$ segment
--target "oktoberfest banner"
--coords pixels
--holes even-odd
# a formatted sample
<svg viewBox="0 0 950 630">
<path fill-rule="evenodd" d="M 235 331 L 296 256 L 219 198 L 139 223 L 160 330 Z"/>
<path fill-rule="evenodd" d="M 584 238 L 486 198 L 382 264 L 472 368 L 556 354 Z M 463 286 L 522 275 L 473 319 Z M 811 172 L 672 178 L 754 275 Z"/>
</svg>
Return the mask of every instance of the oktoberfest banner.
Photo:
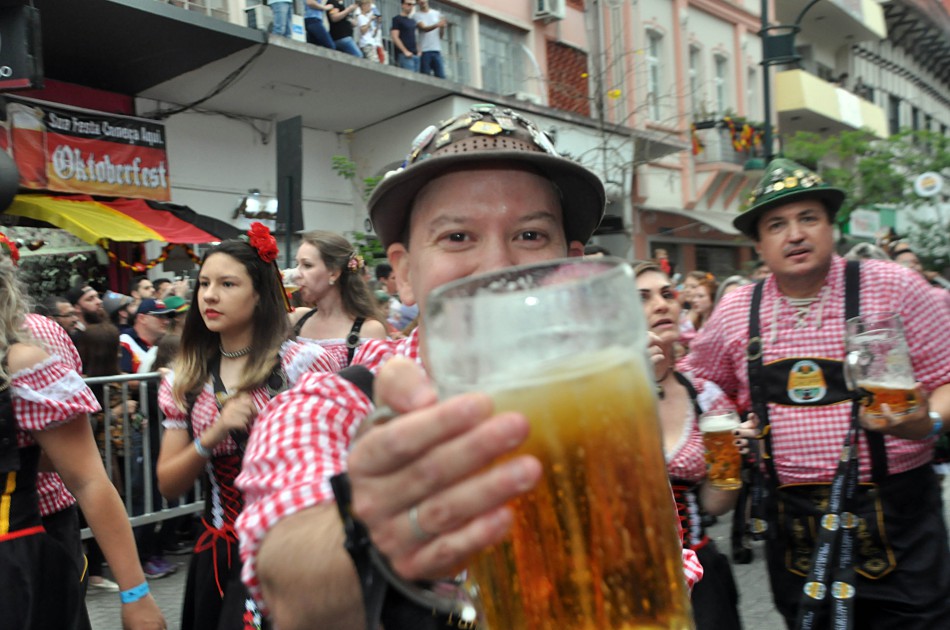
<svg viewBox="0 0 950 630">
<path fill-rule="evenodd" d="M 93 195 L 142 198 L 158 201 L 170 201 L 170 187 L 164 125 L 155 121 L 62 106 L 34 100 L 7 96 L 6 119 L 0 132 L 0 145 L 11 154 L 19 169 L 21 188 Z"/>
</svg>

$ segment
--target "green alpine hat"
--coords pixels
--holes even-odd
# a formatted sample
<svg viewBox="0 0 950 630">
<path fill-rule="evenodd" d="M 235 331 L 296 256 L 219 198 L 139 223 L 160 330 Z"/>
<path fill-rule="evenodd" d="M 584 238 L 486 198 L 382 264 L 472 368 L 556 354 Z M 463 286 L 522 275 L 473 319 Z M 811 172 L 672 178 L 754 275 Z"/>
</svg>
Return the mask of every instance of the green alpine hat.
<svg viewBox="0 0 950 630">
<path fill-rule="evenodd" d="M 844 190 L 830 186 L 817 174 L 805 167 L 791 160 L 783 158 L 776 158 L 767 165 L 765 174 L 753 190 L 749 200 L 749 208 L 733 219 L 733 226 L 749 237 L 755 237 L 757 221 L 765 211 L 780 205 L 802 198 L 819 198 L 824 201 L 831 217 L 835 215 L 845 199 L 846 194 Z"/>
</svg>

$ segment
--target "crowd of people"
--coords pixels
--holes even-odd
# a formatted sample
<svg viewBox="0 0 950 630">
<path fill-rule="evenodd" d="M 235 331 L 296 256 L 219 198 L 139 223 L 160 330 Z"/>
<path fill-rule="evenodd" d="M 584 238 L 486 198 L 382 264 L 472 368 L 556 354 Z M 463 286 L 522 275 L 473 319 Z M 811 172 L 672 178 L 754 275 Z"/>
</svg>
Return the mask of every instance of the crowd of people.
<svg viewBox="0 0 950 630">
<path fill-rule="evenodd" d="M 530 432 L 524 415 L 495 412 L 489 395 L 472 393 L 439 400 L 430 379 L 423 315 L 432 291 L 453 280 L 512 266 L 571 256 L 604 256 L 587 243 L 604 212 L 604 186 L 588 169 L 557 154 L 533 121 L 496 106 L 479 105 L 425 136 L 401 168 L 385 176 L 369 200 L 370 217 L 389 260 L 370 270 L 357 249 L 341 235 L 318 230 L 303 235 L 291 270 L 277 268 L 278 244 L 264 225 L 210 248 L 200 262 L 194 286 L 181 280 L 136 279 L 127 295 L 81 285 L 32 309 L 29 296 L 16 280 L 16 246 L 6 241 L 0 267 L 0 355 L 0 428 L 16 439 L 0 452 L 7 514 L 0 526 L 0 594 L 16 628 L 84 628 L 85 558 L 79 539 L 80 511 L 95 536 L 85 548 L 90 585 L 120 592 L 124 628 L 164 628 L 166 615 L 182 616 L 181 628 L 377 628 L 392 630 L 474 625 L 379 589 L 389 578 L 361 558 L 371 548 L 401 579 L 431 581 L 455 576 L 477 552 L 503 540 L 512 523 L 511 500 L 531 493 L 543 465 L 531 455 L 512 456 Z M 775 605 L 790 627 L 937 628 L 950 616 L 950 552 L 933 452 L 950 412 L 950 301 L 946 290 L 928 283 L 905 244 L 890 244 L 887 260 L 836 254 L 832 221 L 845 195 L 799 164 L 775 159 L 734 225 L 752 240 L 761 259 L 747 276 L 717 279 L 705 270 L 678 274 L 664 251 L 633 269 L 646 323 L 671 500 L 660 506 L 680 533 L 683 582 L 690 588 L 696 628 L 741 628 L 740 598 L 729 561 L 705 532 L 708 520 L 735 510 L 732 560 L 750 561 L 749 536 L 763 536 Z M 901 315 L 915 377 L 915 407 L 873 418 L 844 378 L 845 319 L 882 310 Z M 743 489 L 723 489 L 710 483 L 698 419 L 709 410 L 735 410 L 744 417 L 730 439 L 747 461 Z M 160 495 L 147 507 L 140 489 L 151 482 L 170 505 L 204 482 L 202 516 L 131 528 L 122 505 L 123 470 L 133 470 L 133 515 L 160 510 Z M 146 581 L 169 574 L 182 537 L 191 553 L 183 611 L 159 611 Z M 84 377 L 139 374 L 146 383 L 139 398 L 83 383 Z M 153 445 L 147 466 L 142 443 Z M 372 423 L 383 410 L 391 420 Z"/>
<path fill-rule="evenodd" d="M 307 42 L 357 57 L 385 64 L 389 62 L 389 54 L 383 40 L 383 34 L 388 33 L 394 55 L 393 64 L 408 70 L 441 78 L 446 76 L 441 44 L 448 22 L 441 12 L 431 7 L 428 0 L 406 0 L 401 2 L 399 14 L 393 17 L 388 30 L 384 30 L 383 19 L 378 8 L 372 0 L 356 0 L 347 6 L 342 0 L 305 0 L 304 21 Z M 292 37 L 293 0 L 267 0 L 273 14 L 272 32 L 276 35 Z"/>
</svg>

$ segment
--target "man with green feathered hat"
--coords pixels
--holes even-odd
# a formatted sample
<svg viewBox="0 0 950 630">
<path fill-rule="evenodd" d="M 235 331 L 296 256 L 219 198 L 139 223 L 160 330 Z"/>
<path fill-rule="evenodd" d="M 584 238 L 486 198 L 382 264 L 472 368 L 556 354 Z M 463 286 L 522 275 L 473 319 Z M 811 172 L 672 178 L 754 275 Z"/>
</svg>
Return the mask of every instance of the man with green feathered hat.
<svg viewBox="0 0 950 630">
<path fill-rule="evenodd" d="M 752 192 L 749 198 L 749 208 L 737 216 L 733 221 L 733 225 L 744 234 L 753 238 L 757 235 L 757 222 L 765 211 L 795 199 L 813 198 L 822 200 L 832 222 L 846 195 L 844 190 L 830 186 L 817 174 L 796 162 L 783 158 L 775 158 L 768 166 L 766 173 Z"/>
<path fill-rule="evenodd" d="M 756 251 L 773 273 L 766 279 L 738 289 L 724 297 L 691 347 L 689 360 L 697 375 L 715 382 L 758 422 L 758 430 L 739 430 L 743 437 L 761 436 L 762 450 L 753 510 L 752 529 L 765 538 L 773 599 L 790 628 L 852 627 L 873 629 L 943 627 L 950 618 L 950 549 L 941 507 L 941 489 L 930 465 L 934 445 L 950 415 L 950 311 L 918 275 L 887 260 L 847 262 L 835 253 L 834 218 L 846 195 L 803 165 L 782 158 L 772 161 L 752 193 L 749 208 L 735 218 L 733 225 L 754 241 Z M 916 383 L 910 408 L 902 414 L 888 407 L 880 416 L 872 416 L 864 405 L 870 399 L 854 395 L 845 376 L 845 321 L 855 316 L 886 312 L 901 315 Z M 859 445 L 853 460 L 847 455 L 846 436 L 853 436 Z M 851 521 L 852 514 L 861 518 L 857 528 L 836 526 Z"/>
</svg>

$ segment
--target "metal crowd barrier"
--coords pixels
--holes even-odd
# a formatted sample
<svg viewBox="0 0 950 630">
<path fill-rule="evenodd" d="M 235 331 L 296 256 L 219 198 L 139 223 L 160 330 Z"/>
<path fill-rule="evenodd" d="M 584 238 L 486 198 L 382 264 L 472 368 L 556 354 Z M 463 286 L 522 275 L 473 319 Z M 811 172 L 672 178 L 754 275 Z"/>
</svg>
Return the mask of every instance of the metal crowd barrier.
<svg viewBox="0 0 950 630">
<path fill-rule="evenodd" d="M 160 443 L 152 444 L 150 426 L 157 423 L 159 437 L 163 432 L 162 423 L 164 416 L 156 402 L 158 389 L 162 376 L 158 371 L 151 373 L 84 378 L 87 386 L 103 386 L 103 421 L 104 444 L 101 451 L 108 477 L 114 480 L 114 449 L 112 435 L 112 428 L 115 422 L 112 410 L 110 391 L 117 387 L 121 395 L 115 399 L 123 406 L 122 425 L 122 450 L 124 454 L 121 465 L 123 491 L 125 507 L 132 527 L 149 524 L 189 514 L 199 513 L 205 508 L 201 480 L 196 481 L 193 492 L 182 496 L 174 506 L 166 498 L 161 498 L 161 508 L 156 510 L 153 506 L 156 498 L 160 496 L 152 467 L 154 454 L 156 459 Z M 135 398 L 129 396 L 130 388 L 137 386 L 138 390 L 138 413 L 148 421 L 137 430 L 132 428 L 132 414 L 128 413 L 127 402 Z M 93 538 L 89 527 L 82 529 L 82 539 Z M 136 461 L 141 455 L 141 464 Z M 156 403 L 152 409 L 149 403 Z"/>
</svg>

